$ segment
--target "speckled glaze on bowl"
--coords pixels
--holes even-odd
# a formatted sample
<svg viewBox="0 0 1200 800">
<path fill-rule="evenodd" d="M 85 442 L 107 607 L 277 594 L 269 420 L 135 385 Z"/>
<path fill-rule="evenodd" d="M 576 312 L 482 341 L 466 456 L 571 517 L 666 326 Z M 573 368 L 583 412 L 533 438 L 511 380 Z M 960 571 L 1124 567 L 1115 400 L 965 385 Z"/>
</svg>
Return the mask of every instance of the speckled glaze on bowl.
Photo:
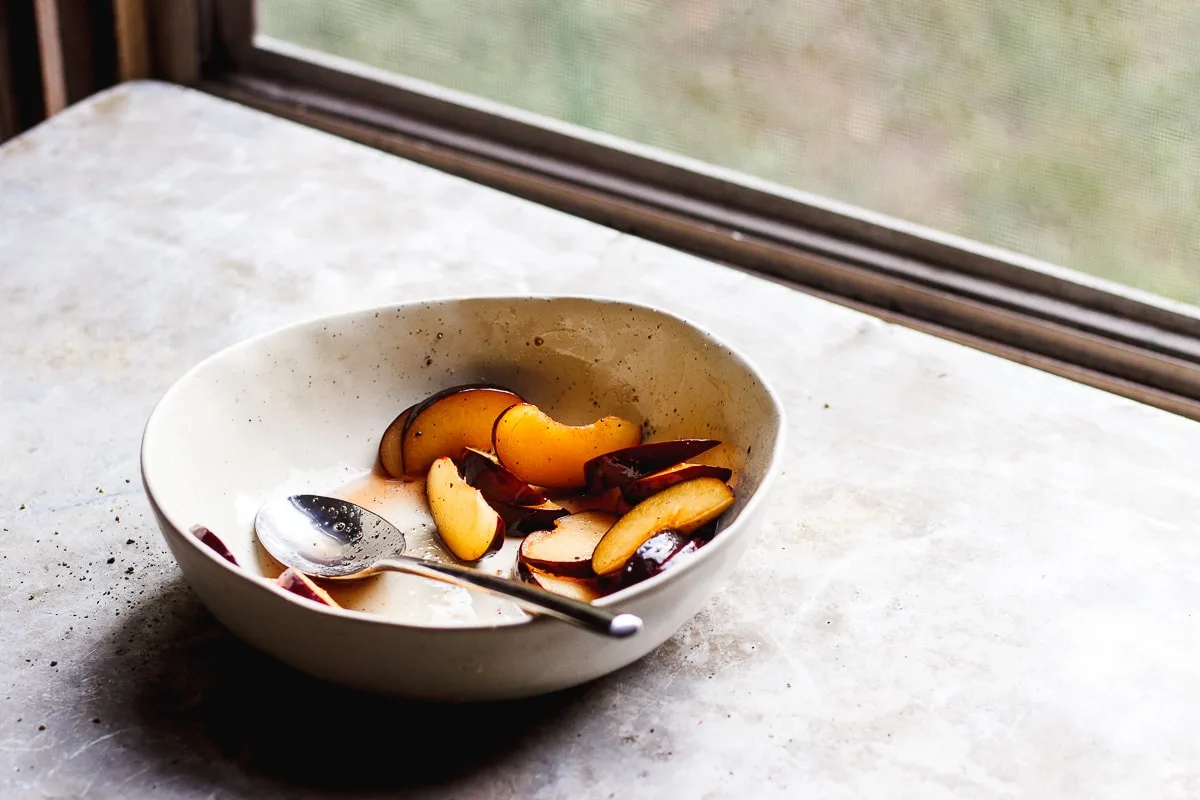
<svg viewBox="0 0 1200 800">
<path fill-rule="evenodd" d="M 784 428 L 781 405 L 755 369 L 729 347 L 673 314 L 625 302 L 579 297 L 491 298 L 437 300 L 366 310 L 293 325 L 237 344 L 196 365 L 167 391 L 147 421 L 142 444 L 142 480 L 167 543 L 189 584 L 218 620 L 247 642 L 312 675 L 356 688 L 419 699 L 471 701 L 533 696 L 586 682 L 631 663 L 664 642 L 707 601 L 745 550 L 782 453 Z M 479 380 L 504 384 L 566 423 L 579 424 L 607 413 L 647 422 L 647 441 L 707 435 L 725 442 L 715 460 L 735 468 L 737 501 L 723 518 L 721 533 L 686 565 L 598 601 L 642 616 L 644 631 L 626 641 L 603 638 L 555 620 L 496 610 L 495 622 L 447 622 L 438 615 L 437 600 L 408 600 L 400 619 L 364 611 L 327 609 L 282 591 L 261 576 L 266 570 L 253 536 L 253 515 L 261 503 L 280 488 L 328 490 L 332 468 L 344 475 L 371 470 L 382 431 L 399 411 L 439 389 Z M 203 524 L 220 533 L 244 567 L 233 567 L 187 533 L 193 524 Z M 396 575 L 426 587 L 434 582 Z"/>
</svg>

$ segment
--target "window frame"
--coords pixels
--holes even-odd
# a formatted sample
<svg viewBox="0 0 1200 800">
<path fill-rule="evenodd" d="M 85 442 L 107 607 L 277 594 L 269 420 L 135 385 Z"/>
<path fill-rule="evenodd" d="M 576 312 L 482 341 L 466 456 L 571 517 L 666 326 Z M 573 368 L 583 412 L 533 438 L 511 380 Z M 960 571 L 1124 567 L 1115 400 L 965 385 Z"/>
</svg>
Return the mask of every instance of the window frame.
<svg viewBox="0 0 1200 800">
<path fill-rule="evenodd" d="M 1200 420 L 1200 309 L 956 236 L 901 221 L 562 122 L 256 34 L 253 0 L 149 0 L 158 12 L 151 38 L 163 76 L 634 234 L 773 279 L 870 313 Z"/>
<path fill-rule="evenodd" d="M 41 121 L 45 116 L 42 89 L 42 77 L 40 53 L 37 38 L 36 12 L 34 0 L 0 0 L 0 143 L 13 137 Z"/>
</svg>

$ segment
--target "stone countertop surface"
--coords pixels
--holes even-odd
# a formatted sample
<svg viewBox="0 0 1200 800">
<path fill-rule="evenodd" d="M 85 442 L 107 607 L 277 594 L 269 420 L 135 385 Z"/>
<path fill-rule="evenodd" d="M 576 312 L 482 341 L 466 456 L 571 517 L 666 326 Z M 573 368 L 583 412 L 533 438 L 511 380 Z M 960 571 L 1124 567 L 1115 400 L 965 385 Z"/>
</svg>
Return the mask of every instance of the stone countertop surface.
<svg viewBox="0 0 1200 800">
<path fill-rule="evenodd" d="M 1200 791 L 1200 426 L 1179 417 L 863 315 L 796 291 L 190 90 L 137 82 L 92 98 L 0 148 L 0 613 L 0 798 L 434 797 L 481 798 L 1197 797 Z M 752 549 L 705 609 L 655 653 L 615 675 L 560 694 L 502 705 L 438 707 L 374 698 L 321 684 L 259 654 L 220 628 L 186 587 L 154 523 L 139 481 L 138 447 L 144 421 L 165 389 L 199 359 L 244 338 L 306 317 L 440 295 L 525 293 L 589 293 L 655 303 L 702 324 L 749 355 L 780 393 L 789 413 L 789 453 Z"/>
</svg>

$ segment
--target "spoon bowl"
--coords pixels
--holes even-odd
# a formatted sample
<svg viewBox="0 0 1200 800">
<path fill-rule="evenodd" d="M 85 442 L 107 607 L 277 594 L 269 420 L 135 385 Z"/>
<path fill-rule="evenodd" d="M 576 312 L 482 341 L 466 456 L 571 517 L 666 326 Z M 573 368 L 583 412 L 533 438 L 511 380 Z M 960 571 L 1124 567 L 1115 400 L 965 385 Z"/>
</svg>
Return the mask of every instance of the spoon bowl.
<svg viewBox="0 0 1200 800">
<path fill-rule="evenodd" d="M 261 544 L 278 561 L 314 577 L 335 580 L 355 580 L 390 571 L 419 575 L 466 588 L 488 591 L 509 598 L 527 610 L 560 619 L 600 634 L 622 639 L 635 634 L 642 628 L 642 620 L 635 615 L 615 612 L 466 567 L 404 556 L 405 538 L 403 532 L 379 515 L 350 501 L 314 494 L 301 494 L 276 498 L 263 505 L 256 515 L 255 530 Z"/>
<path fill-rule="evenodd" d="M 406 544 L 404 533 L 382 517 L 352 502 L 314 494 L 299 494 L 275 499 L 262 506 L 255 518 L 255 531 L 262 546 L 280 562 L 312 576 L 328 579 L 359 579 L 375 572 L 373 568 L 376 562 L 403 554 Z"/>
</svg>

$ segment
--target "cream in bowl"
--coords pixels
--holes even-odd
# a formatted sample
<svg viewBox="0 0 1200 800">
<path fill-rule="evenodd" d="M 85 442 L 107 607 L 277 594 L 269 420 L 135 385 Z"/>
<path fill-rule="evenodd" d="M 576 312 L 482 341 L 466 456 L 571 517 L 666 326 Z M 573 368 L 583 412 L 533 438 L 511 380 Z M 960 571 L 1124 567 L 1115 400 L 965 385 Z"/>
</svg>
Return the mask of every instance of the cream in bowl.
<svg viewBox="0 0 1200 800">
<path fill-rule="evenodd" d="M 745 550 L 783 445 L 780 404 L 750 363 L 710 335 L 669 313 L 625 302 L 567 297 L 453 299 L 366 310 L 294 325 L 235 345 L 194 367 L 167 391 L 147 422 L 142 449 L 143 481 L 168 544 L 190 586 L 221 622 L 246 641 L 310 674 L 358 688 L 425 699 L 472 700 L 528 696 L 582 683 L 626 665 L 659 645 L 702 607 Z M 320 583 L 335 608 L 278 585 L 283 569 L 254 538 L 254 514 L 270 498 L 301 492 L 344 497 L 370 509 L 403 530 L 409 555 L 464 564 L 642 617 L 645 628 L 626 640 L 607 639 L 556 620 L 531 616 L 503 597 L 393 572 L 350 584 Z M 461 396 L 406 431 L 404 416 L 436 398 Z M 191 531 L 200 524 L 228 550 L 228 559 Z M 473 516 L 447 510 L 475 507 L 477 493 L 486 501 Z M 471 396 L 469 387 L 492 386 L 495 397 Z M 488 508 L 502 520 L 490 539 Z"/>
</svg>

